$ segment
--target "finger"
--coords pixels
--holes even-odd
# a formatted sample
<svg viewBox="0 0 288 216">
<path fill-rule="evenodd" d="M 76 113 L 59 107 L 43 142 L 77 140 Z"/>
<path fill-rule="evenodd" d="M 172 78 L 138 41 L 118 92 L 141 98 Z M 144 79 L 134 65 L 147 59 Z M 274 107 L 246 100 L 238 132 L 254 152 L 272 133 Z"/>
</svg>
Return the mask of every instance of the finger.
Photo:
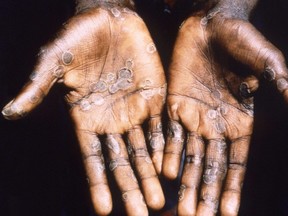
<svg viewBox="0 0 288 216">
<path fill-rule="evenodd" d="M 19 95 L 4 107 L 2 113 L 5 118 L 10 120 L 14 120 L 20 118 L 24 116 L 30 112 L 41 103 L 43 99 L 48 93 L 52 86 L 63 77 L 68 65 L 72 63 L 74 57 L 72 53 L 67 51 L 63 52 L 54 45 L 53 44 L 48 46 L 41 54 L 32 74 L 30 75 L 30 79 L 28 83 L 24 86 Z"/>
<path fill-rule="evenodd" d="M 225 176 L 227 168 L 226 147 L 226 143 L 224 139 L 218 138 L 220 139 L 212 139 L 208 140 L 208 143 L 206 151 L 205 165 L 203 177 L 203 182 L 200 195 L 200 201 L 197 210 L 197 215 L 204 216 L 215 215 L 218 210 L 219 198 L 221 191 L 222 186 L 222 182 Z"/>
<path fill-rule="evenodd" d="M 107 179 L 105 170 L 105 166 L 103 157 L 102 152 L 100 140 L 98 139 L 97 135 L 91 132 L 78 130 L 77 134 L 83 158 L 85 168 L 88 179 L 92 201 L 94 207 L 97 214 L 102 215 L 107 215 L 111 212 L 112 208 L 112 199 Z"/>
<path fill-rule="evenodd" d="M 163 192 L 156 172 L 151 159 L 149 155 L 146 147 L 144 135 L 142 129 L 138 126 L 137 126 L 130 130 L 129 129 L 128 137 L 130 144 L 132 148 L 133 161 L 138 175 L 141 182 L 141 185 L 147 205 L 151 208 L 157 210 L 161 209 L 164 205 L 165 201 Z"/>
<path fill-rule="evenodd" d="M 186 149 L 185 162 L 181 180 L 181 186 L 179 192 L 178 215 L 195 215 L 198 201 L 198 193 L 203 167 L 204 148 L 205 148 L 203 140 L 197 133 L 191 132 L 188 137 Z"/>
<path fill-rule="evenodd" d="M 154 116 L 156 117 L 151 117 L 149 123 L 149 135 L 148 140 L 149 140 L 152 151 L 152 156 L 151 156 L 153 164 L 154 164 L 157 174 L 160 174 L 162 169 L 163 154 L 165 142 L 164 139 L 162 129 L 161 117 L 159 116 Z"/>
<path fill-rule="evenodd" d="M 288 92 L 286 91 L 288 88 L 288 73 L 284 57 L 282 53 L 275 46 L 265 39 L 263 35 L 250 23 L 242 20 L 229 19 L 225 19 L 223 23 L 221 20 L 221 27 L 217 28 L 213 28 L 213 33 L 217 42 L 230 54 L 237 60 L 242 63 L 251 67 L 255 71 L 258 76 L 263 75 L 266 80 L 270 81 L 274 81 L 279 91 L 283 93 L 287 103 L 288 101 Z M 220 21 L 216 19 L 217 24 L 219 25 Z"/>
<path fill-rule="evenodd" d="M 164 153 L 163 164 L 163 175 L 170 179 L 175 179 L 177 176 L 180 168 L 182 152 L 183 148 L 184 138 L 184 132 L 183 128 L 180 124 L 179 122 L 171 120 L 169 124 L 167 139 L 167 140 Z"/>
<path fill-rule="evenodd" d="M 239 91 L 240 95 L 243 99 L 246 99 L 252 97 L 256 91 L 259 87 L 259 80 L 254 76 L 250 76 L 246 78 L 240 83 L 239 87 Z"/>
<path fill-rule="evenodd" d="M 122 193 L 122 199 L 128 216 L 129 215 L 144 215 L 142 216 L 148 215 L 148 210 L 142 194 L 139 187 L 137 180 L 131 167 L 128 157 L 128 153 L 124 142 L 120 134 L 110 134 L 107 135 L 106 144 L 108 148 L 108 152 L 110 160 L 109 167 L 115 177 L 116 182 L 119 188 Z"/>
<path fill-rule="evenodd" d="M 46 95 L 53 84 L 56 80 L 57 79 L 50 78 L 52 79 L 46 78 L 47 79 L 36 82 L 32 80 L 26 84 L 17 97 L 11 101 L 3 108 L 2 113 L 5 118 L 9 120 L 15 120 L 21 118 L 25 116 L 38 105 L 42 102 L 43 99 Z"/>
<path fill-rule="evenodd" d="M 66 24 L 64 29 L 58 34 L 56 39 L 42 48 L 38 56 L 38 61 L 34 67 L 34 71 L 30 76 L 30 81 L 26 84 L 17 97 L 5 106 L 2 112 L 3 116 L 7 119 L 11 119 L 12 120 L 20 118 L 32 111 L 42 101 L 43 97 L 47 95 L 52 86 L 58 81 L 64 81 L 64 76 L 69 71 L 78 67 L 82 59 L 83 52 L 79 55 L 79 48 L 84 48 L 78 44 L 84 44 L 82 41 L 85 35 L 79 35 L 79 23 L 81 19 L 75 19 L 77 18 L 71 20 Z M 72 88 L 75 87 L 73 83 L 79 84 L 80 77 L 78 76 L 76 80 L 74 74 L 65 80 L 65 84 Z M 95 22 L 91 21 L 91 25 L 95 26 Z M 91 41 L 95 41 L 95 35 Z M 80 26 L 86 26 L 85 24 Z M 74 57 L 78 55 L 78 58 Z"/>
<path fill-rule="evenodd" d="M 220 212 L 221 210 L 221 215 L 234 216 L 238 215 L 238 212 L 240 204 L 241 191 L 243 183 L 246 170 L 246 166 L 247 162 L 249 147 L 251 136 L 245 136 L 239 138 L 232 141 L 231 146 L 229 157 L 229 165 L 227 173 L 226 182 L 224 186 L 224 189 L 221 201 Z"/>
<path fill-rule="evenodd" d="M 227 80 L 227 84 L 232 93 L 236 95 L 236 97 L 239 97 L 240 96 L 242 100 L 244 100 L 253 97 L 255 92 L 256 92 L 259 87 L 259 82 L 258 78 L 253 75 L 249 75 L 249 76 L 243 78 L 231 71 L 229 71 L 224 74 L 225 79 Z"/>
</svg>

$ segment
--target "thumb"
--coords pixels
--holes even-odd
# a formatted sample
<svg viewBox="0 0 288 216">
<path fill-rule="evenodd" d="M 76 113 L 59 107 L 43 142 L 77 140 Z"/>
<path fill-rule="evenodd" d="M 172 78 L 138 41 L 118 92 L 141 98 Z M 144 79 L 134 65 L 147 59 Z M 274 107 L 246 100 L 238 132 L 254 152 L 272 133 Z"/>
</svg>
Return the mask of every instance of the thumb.
<svg viewBox="0 0 288 216">
<path fill-rule="evenodd" d="M 9 120 L 15 120 L 20 118 L 26 115 L 41 103 L 43 99 L 47 94 L 56 81 L 60 80 L 64 74 L 65 67 L 58 62 L 57 60 L 55 61 L 57 54 L 54 49 L 48 49 L 48 45 L 46 51 L 43 51 L 40 57 L 39 56 L 39 61 L 36 65 L 34 69 L 37 72 L 33 72 L 30 76 L 30 79 L 22 89 L 18 95 L 3 108 L 2 113 L 4 117 Z M 68 52 L 67 52 L 62 55 L 62 59 L 64 59 L 67 63 L 68 59 L 70 62 L 72 59 Z M 53 44 L 51 47 L 53 48 Z"/>
</svg>

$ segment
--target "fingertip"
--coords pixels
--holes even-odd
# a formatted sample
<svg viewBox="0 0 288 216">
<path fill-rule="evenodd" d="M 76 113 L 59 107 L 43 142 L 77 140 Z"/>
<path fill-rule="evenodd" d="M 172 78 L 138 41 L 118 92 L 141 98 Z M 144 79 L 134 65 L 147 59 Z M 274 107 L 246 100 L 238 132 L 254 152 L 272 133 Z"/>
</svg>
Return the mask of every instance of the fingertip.
<svg viewBox="0 0 288 216">
<path fill-rule="evenodd" d="M 5 119 L 10 120 L 16 120 L 20 118 L 25 116 L 26 113 L 24 112 L 22 108 L 15 103 L 14 104 L 14 100 L 10 101 L 2 110 L 2 114 Z"/>
<path fill-rule="evenodd" d="M 4 118 L 8 120 L 12 120 L 14 118 L 12 117 L 14 113 L 12 112 L 11 107 L 4 107 L 2 110 L 2 114 Z"/>
<path fill-rule="evenodd" d="M 162 171 L 164 177 L 165 177 L 170 180 L 175 180 L 177 178 L 178 174 L 178 172 L 174 169 L 168 168 L 164 168 Z"/>
<path fill-rule="evenodd" d="M 147 216 L 149 215 L 147 207 L 142 194 L 140 190 L 138 189 L 136 190 L 128 191 L 122 195 L 122 199 L 123 199 L 126 210 L 127 215 Z"/>
<path fill-rule="evenodd" d="M 6 119 L 11 120 L 16 120 L 21 118 L 25 116 L 32 111 L 35 107 L 41 103 L 45 95 L 42 89 L 37 84 L 31 85 L 31 83 L 27 83 L 17 97 L 15 98 L 11 101 L 3 108 L 2 113 L 2 114 Z"/>
<path fill-rule="evenodd" d="M 159 175 L 160 175 L 162 171 L 162 165 L 163 157 L 163 153 L 161 152 L 155 152 L 152 156 L 152 158 L 151 158 L 154 165 L 155 170 L 158 176 Z"/>
<path fill-rule="evenodd" d="M 159 210 L 163 208 L 165 204 L 165 200 L 164 195 L 163 193 L 159 194 L 156 194 L 154 191 L 155 195 L 154 193 L 151 198 L 147 201 L 147 205 L 150 206 L 148 207 L 154 210 Z"/>
<path fill-rule="evenodd" d="M 162 172 L 162 163 L 154 163 L 156 173 L 158 174 L 156 175 L 160 175 Z"/>
<path fill-rule="evenodd" d="M 179 216 L 183 215 L 184 216 L 195 216 L 196 214 L 197 201 L 197 197 L 196 190 L 193 192 L 186 192 L 185 196 L 182 194 L 181 193 L 182 197 L 180 196 L 179 195 L 179 200 L 177 208 L 177 212 Z"/>
<path fill-rule="evenodd" d="M 226 216 L 237 216 L 238 214 L 239 209 L 240 205 L 240 196 L 239 192 L 237 192 L 225 191 L 222 196 L 222 199 L 220 207 L 221 215 Z"/>
<path fill-rule="evenodd" d="M 179 156 L 177 157 L 171 157 L 165 156 L 164 159 L 162 171 L 163 177 L 164 175 L 167 179 L 172 180 L 176 179 L 178 175 L 180 163 L 179 162 Z"/>
<path fill-rule="evenodd" d="M 211 205 L 210 207 L 208 203 L 208 205 L 203 203 L 204 202 L 200 202 L 197 209 L 197 216 L 215 216 L 217 212 L 216 211 L 214 208 L 215 208 L 213 205 L 211 208 Z"/>
<path fill-rule="evenodd" d="M 165 203 L 165 198 L 159 181 L 158 178 L 154 177 L 156 178 L 147 179 L 147 180 L 142 182 L 144 190 L 144 194 L 146 201 L 147 205 L 152 209 L 155 210 L 159 210 L 164 207 Z"/>
<path fill-rule="evenodd" d="M 91 193 L 92 203 L 97 214 L 98 215 L 108 215 L 111 213 L 113 206 L 112 198 L 108 185 L 97 185 L 99 186 L 95 186 L 90 189 Z"/>
</svg>

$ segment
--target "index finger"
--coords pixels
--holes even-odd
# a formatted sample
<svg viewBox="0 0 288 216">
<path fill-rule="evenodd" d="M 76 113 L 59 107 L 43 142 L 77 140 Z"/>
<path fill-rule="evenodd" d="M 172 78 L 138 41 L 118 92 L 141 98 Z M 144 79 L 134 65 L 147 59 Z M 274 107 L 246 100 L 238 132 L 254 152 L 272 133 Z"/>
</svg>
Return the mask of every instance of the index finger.
<svg viewBox="0 0 288 216">
<path fill-rule="evenodd" d="M 112 198 L 108 183 L 104 161 L 105 161 L 102 153 L 102 149 L 100 140 L 97 135 L 97 134 L 90 131 L 81 130 L 77 129 L 76 132 L 80 146 L 81 151 L 83 160 L 83 162 L 88 180 L 92 201 L 95 211 L 100 215 L 108 215 L 112 210 Z"/>
</svg>

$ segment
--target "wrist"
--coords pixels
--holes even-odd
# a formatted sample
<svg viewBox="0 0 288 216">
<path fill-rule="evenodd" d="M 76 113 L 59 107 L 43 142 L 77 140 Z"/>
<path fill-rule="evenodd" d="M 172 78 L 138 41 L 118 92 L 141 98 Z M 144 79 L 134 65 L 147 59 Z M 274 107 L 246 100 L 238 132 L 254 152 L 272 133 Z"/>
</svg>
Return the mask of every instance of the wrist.
<svg viewBox="0 0 288 216">
<path fill-rule="evenodd" d="M 218 4 L 212 9 L 211 10 L 215 11 L 219 11 L 222 15 L 223 16 L 229 18 L 234 18 L 239 19 L 248 20 L 250 16 L 258 1 L 259 0 L 219 0 Z"/>
<path fill-rule="evenodd" d="M 109 8 L 114 7 L 126 7 L 134 10 L 134 1 L 132 0 L 75 0 L 76 6 L 76 14 L 92 8 L 103 7 Z"/>
</svg>

